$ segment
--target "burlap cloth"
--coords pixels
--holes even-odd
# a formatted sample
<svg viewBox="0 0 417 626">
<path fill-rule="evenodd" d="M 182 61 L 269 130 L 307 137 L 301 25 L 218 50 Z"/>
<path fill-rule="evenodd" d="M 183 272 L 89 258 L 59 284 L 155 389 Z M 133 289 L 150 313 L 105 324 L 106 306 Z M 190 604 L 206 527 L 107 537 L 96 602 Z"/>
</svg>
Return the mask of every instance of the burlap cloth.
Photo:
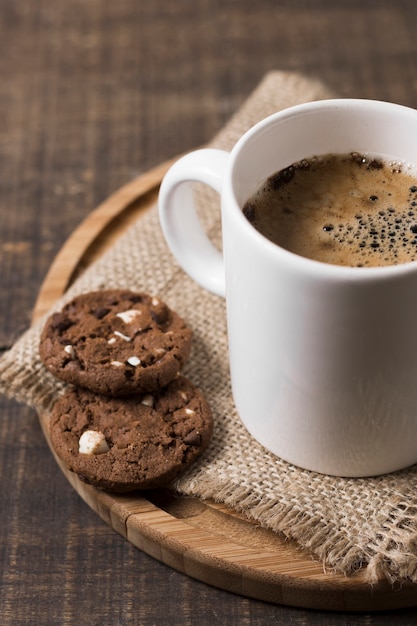
<svg viewBox="0 0 417 626">
<path fill-rule="evenodd" d="M 242 425 L 235 411 L 230 391 L 224 300 L 201 289 L 179 268 L 167 248 L 159 226 L 157 210 L 154 206 L 98 261 L 83 274 L 54 308 L 58 308 L 76 294 L 93 289 L 127 287 L 157 294 L 186 319 L 194 331 L 193 351 L 185 372 L 206 394 L 214 413 L 215 431 L 211 446 L 201 459 L 173 487 L 183 494 L 222 501 L 266 527 L 294 539 L 326 567 L 348 575 L 365 566 L 371 583 L 384 577 L 393 582 L 408 579 L 417 582 L 417 467 L 383 477 L 363 479 L 339 479 L 301 470 L 273 456 L 254 441 Z M 332 96 L 321 83 L 301 76 L 282 72 L 273 72 L 267 75 L 242 107 L 212 142 L 211 146 L 230 149 L 241 135 L 258 120 L 282 108 L 305 101 L 321 99 Z M 43 367 L 38 356 L 38 340 L 44 320 L 27 331 L 0 360 L 0 391 L 37 409 L 49 408 L 63 388 Z M 203 192 L 199 198 L 205 225 L 215 240 L 219 241 L 220 223 L 217 199 Z"/>
</svg>

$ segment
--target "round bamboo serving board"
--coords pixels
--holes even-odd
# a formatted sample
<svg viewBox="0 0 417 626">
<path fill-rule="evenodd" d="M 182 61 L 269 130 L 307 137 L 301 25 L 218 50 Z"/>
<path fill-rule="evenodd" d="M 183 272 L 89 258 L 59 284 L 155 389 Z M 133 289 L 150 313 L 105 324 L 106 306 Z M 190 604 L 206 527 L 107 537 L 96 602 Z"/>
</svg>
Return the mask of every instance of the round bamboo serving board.
<svg viewBox="0 0 417 626">
<path fill-rule="evenodd" d="M 84 500 L 103 520 L 135 546 L 167 565 L 189 576 L 222 589 L 256 599 L 289 606 L 340 611 L 369 611 L 405 608 L 417 605 L 417 585 L 408 582 L 395 589 L 385 580 L 371 586 L 366 582 L 363 570 L 350 578 L 327 571 L 294 543 L 258 525 L 223 505 L 194 498 L 180 498 L 162 490 L 122 495 L 101 492 L 82 482 L 55 457 L 69 482 Z M 91 213 L 66 242 L 54 261 L 41 287 L 33 314 L 34 321 L 45 313 L 81 273 L 97 259 L 135 221 L 156 202 L 160 183 L 171 162 L 166 162 L 124 186 Z M 48 416 L 40 414 L 40 421 L 49 445 Z"/>
</svg>

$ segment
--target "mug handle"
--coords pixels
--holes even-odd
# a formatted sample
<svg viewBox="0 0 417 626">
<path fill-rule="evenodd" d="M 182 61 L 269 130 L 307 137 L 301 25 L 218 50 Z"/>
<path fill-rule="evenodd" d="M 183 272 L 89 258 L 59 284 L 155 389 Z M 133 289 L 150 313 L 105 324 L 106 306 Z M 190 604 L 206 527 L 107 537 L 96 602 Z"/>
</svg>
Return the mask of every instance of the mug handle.
<svg viewBox="0 0 417 626">
<path fill-rule="evenodd" d="M 210 240 L 202 227 L 196 211 L 191 186 L 191 182 L 198 182 L 205 183 L 220 194 L 222 189 L 223 180 L 230 154 L 226 151 L 215 149 L 200 149 L 183 156 L 173 164 L 164 177 L 159 192 L 159 219 L 167 244 L 181 266 L 188 275 L 206 289 L 220 296 L 225 296 L 225 275 L 223 257 Z"/>
</svg>

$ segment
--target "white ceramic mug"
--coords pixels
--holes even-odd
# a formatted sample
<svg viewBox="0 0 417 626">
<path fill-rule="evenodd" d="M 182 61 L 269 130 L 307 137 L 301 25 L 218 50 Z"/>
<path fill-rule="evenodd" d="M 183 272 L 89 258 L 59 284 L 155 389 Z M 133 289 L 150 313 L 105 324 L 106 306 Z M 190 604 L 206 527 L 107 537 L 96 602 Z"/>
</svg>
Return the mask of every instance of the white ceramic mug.
<svg viewBox="0 0 417 626">
<path fill-rule="evenodd" d="M 303 468 L 334 475 L 356 477 L 392 472 L 417 462 L 417 262 L 381 268 L 350 268 L 312 261 L 280 248 L 257 232 L 242 213 L 242 205 L 262 180 L 295 162 L 314 155 L 330 153 L 368 152 L 417 165 L 417 110 L 383 102 L 344 99 L 307 103 L 276 113 L 255 126 L 238 141 L 231 153 L 209 149 L 198 150 L 178 160 L 164 177 L 160 192 L 160 220 L 167 242 L 185 271 L 204 287 L 226 298 L 231 377 L 234 401 L 245 426 L 257 440 L 276 455 Z M 193 204 L 190 181 L 204 182 L 221 193 L 223 255 L 214 248 L 200 226 Z"/>
</svg>

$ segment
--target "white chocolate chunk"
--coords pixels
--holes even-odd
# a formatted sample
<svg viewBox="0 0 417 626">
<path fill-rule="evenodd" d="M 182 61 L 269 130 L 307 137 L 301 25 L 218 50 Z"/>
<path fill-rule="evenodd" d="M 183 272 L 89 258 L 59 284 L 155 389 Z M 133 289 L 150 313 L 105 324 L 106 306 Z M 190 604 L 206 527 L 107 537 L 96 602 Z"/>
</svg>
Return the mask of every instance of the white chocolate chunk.
<svg viewBox="0 0 417 626">
<path fill-rule="evenodd" d="M 188 397 L 186 393 L 183 391 L 181 391 L 179 392 L 181 397 L 184 401 L 188 401 Z"/>
<path fill-rule="evenodd" d="M 111 365 L 115 367 L 123 367 L 124 365 L 124 363 L 116 360 L 115 361 L 111 361 Z"/>
<path fill-rule="evenodd" d="M 187 408 L 186 407 L 185 412 L 188 415 L 194 415 L 195 413 L 195 411 L 191 409 Z"/>
<path fill-rule="evenodd" d="M 124 323 L 129 324 L 133 322 L 135 318 L 142 314 L 142 311 L 135 309 L 131 309 L 123 312 L 117 313 L 116 316 L 120 318 Z"/>
<path fill-rule="evenodd" d="M 127 362 L 131 365 L 135 367 L 139 365 L 141 363 L 140 359 L 136 356 L 132 356 L 127 359 Z"/>
<path fill-rule="evenodd" d="M 160 304 L 160 300 L 158 299 L 159 298 L 153 297 L 151 301 L 152 305 L 154 306 L 158 306 Z"/>
<path fill-rule="evenodd" d="M 79 442 L 79 452 L 82 454 L 95 455 L 102 454 L 109 451 L 110 448 L 107 442 L 103 433 L 98 431 L 88 430 L 81 435 Z"/>
<path fill-rule="evenodd" d="M 115 337 L 111 337 L 108 341 L 107 343 L 110 344 L 114 344 L 116 342 L 116 338 Z"/>
<path fill-rule="evenodd" d="M 131 342 L 131 338 L 129 336 L 125 335 L 122 333 L 116 330 L 115 332 L 114 330 L 114 335 L 115 335 L 120 338 L 127 342 Z"/>
<path fill-rule="evenodd" d="M 71 344 L 67 344 L 66 346 L 65 344 L 64 350 L 71 358 L 75 358 L 75 352 L 74 348 Z"/>
<path fill-rule="evenodd" d="M 148 394 L 142 398 L 141 404 L 152 407 L 154 406 L 154 398 L 152 395 Z"/>
</svg>

